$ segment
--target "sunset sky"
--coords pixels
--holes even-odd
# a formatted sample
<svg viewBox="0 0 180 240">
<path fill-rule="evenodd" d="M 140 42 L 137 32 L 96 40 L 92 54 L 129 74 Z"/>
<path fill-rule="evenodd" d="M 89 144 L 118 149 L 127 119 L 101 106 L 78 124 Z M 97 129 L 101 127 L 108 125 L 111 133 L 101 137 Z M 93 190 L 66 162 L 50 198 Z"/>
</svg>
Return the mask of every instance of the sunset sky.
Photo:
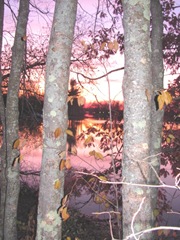
<svg viewBox="0 0 180 240">
<path fill-rule="evenodd" d="M 95 85 L 85 84 L 84 87 L 83 93 L 87 101 L 91 101 L 95 100 L 95 94 L 99 101 L 107 100 L 109 99 L 108 92 L 108 79 L 110 83 L 110 96 L 111 100 L 122 101 L 123 97 L 122 94 L 122 90 L 123 70 L 109 74 L 108 77 L 106 77 L 93 82 L 97 83 Z M 53 18 L 54 1 L 44 0 L 46 1 L 34 0 L 33 2 L 37 4 L 37 7 L 42 7 L 44 12 L 48 11 L 48 15 L 44 16 L 38 13 L 37 10 L 31 8 L 29 19 L 28 32 L 28 38 L 32 35 L 38 35 L 42 36 L 49 35 L 51 26 L 52 16 Z M 87 72 L 83 74 L 94 78 L 99 77 L 114 69 L 121 68 L 124 66 L 124 60 L 122 55 L 117 52 L 115 55 L 111 56 L 109 60 L 103 65 L 100 62 L 93 66 L 93 76 L 88 74 Z M 98 0 L 79 0 L 78 13 L 82 15 L 82 19 L 84 17 L 83 10 L 87 13 L 86 16 L 86 20 L 90 19 L 88 20 L 93 27 L 95 20 L 95 16 L 97 9 Z M 8 11 L 6 7 L 5 16 L 5 25 L 8 31 L 5 33 L 4 44 L 8 43 L 12 44 L 13 39 L 9 37 L 14 31 L 14 21 L 9 9 Z M 165 72 L 165 87 L 167 87 L 167 81 L 173 78 L 168 72 Z M 14 0 L 12 6 L 13 10 L 17 13 L 18 5 L 18 1 Z M 108 26 L 109 24 L 106 17 L 104 20 L 104 26 Z M 70 78 L 77 78 L 76 74 L 71 73 Z M 79 80 L 85 81 L 83 77 L 79 76 Z M 41 82 L 41 89 L 43 85 L 43 82 Z M 102 23 L 98 22 L 97 25 Z"/>
</svg>

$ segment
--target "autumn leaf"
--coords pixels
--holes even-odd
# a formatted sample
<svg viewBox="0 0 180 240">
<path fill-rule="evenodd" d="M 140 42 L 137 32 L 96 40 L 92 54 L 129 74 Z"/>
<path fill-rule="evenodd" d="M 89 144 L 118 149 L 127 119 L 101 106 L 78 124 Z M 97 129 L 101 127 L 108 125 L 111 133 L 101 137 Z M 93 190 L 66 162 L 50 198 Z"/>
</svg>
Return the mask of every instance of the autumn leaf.
<svg viewBox="0 0 180 240">
<path fill-rule="evenodd" d="M 104 176 L 99 176 L 98 178 L 103 181 L 107 181 L 107 178 Z"/>
<path fill-rule="evenodd" d="M 84 40 L 82 40 L 81 43 L 84 48 L 85 52 L 88 48 L 88 47 Z"/>
<path fill-rule="evenodd" d="M 66 237 L 66 240 L 71 240 L 71 237 Z"/>
<path fill-rule="evenodd" d="M 114 43 L 113 49 L 115 50 L 116 53 L 118 51 L 119 47 L 119 45 L 117 41 L 115 39 L 113 43 Z"/>
<path fill-rule="evenodd" d="M 95 155 L 95 151 L 93 150 L 89 152 L 89 154 L 90 156 L 94 156 Z"/>
<path fill-rule="evenodd" d="M 62 198 L 61 202 L 62 202 L 61 206 L 64 207 L 66 206 L 68 199 L 68 195 L 66 195 Z"/>
<path fill-rule="evenodd" d="M 98 160 L 99 159 L 103 159 L 103 155 L 99 152 L 97 152 L 95 151 L 94 157 L 96 157 L 94 158 Z"/>
<path fill-rule="evenodd" d="M 92 142 L 94 142 L 94 140 L 93 136 L 89 135 L 91 136 L 89 136 L 85 139 L 84 144 L 86 146 Z M 93 153 L 93 155 L 94 155 L 94 154 Z"/>
<path fill-rule="evenodd" d="M 66 169 L 70 169 L 72 167 L 71 164 L 70 159 L 66 159 L 65 164 Z"/>
<path fill-rule="evenodd" d="M 88 182 L 91 183 L 95 182 L 97 180 L 93 177 L 91 178 L 90 178 Z"/>
<path fill-rule="evenodd" d="M 166 91 L 162 91 L 161 94 L 162 92 L 163 99 L 166 105 L 170 104 L 172 101 L 172 97 L 170 93 Z"/>
<path fill-rule="evenodd" d="M 160 110 L 162 110 L 164 106 L 164 100 L 162 94 L 160 94 L 157 98 L 159 109 Z"/>
<path fill-rule="evenodd" d="M 81 106 L 85 104 L 85 98 L 82 96 L 81 96 L 77 98 L 78 106 Z"/>
<path fill-rule="evenodd" d="M 109 42 L 108 45 L 109 50 L 113 50 L 114 46 L 115 45 L 111 42 Z"/>
<path fill-rule="evenodd" d="M 86 44 L 84 40 L 81 40 L 81 42 L 82 46 L 86 46 Z"/>
<path fill-rule="evenodd" d="M 153 213 L 154 217 L 157 217 L 159 214 L 160 213 L 158 209 L 157 208 L 153 210 Z"/>
<path fill-rule="evenodd" d="M 61 129 L 59 128 L 57 128 L 54 132 L 55 139 L 56 138 L 58 138 L 59 137 L 61 133 Z"/>
<path fill-rule="evenodd" d="M 162 90 L 157 98 L 158 103 L 159 107 L 159 110 L 162 110 L 164 106 L 164 104 L 168 105 L 169 104 L 172 102 L 172 97 L 170 93 L 166 91 Z"/>
<path fill-rule="evenodd" d="M 70 216 L 68 212 L 67 211 L 67 207 L 66 207 L 62 209 L 61 216 L 63 221 L 66 221 Z"/>
<path fill-rule="evenodd" d="M 64 219 L 68 220 L 67 219 L 69 218 L 69 214 L 67 212 L 67 207 L 68 195 L 67 195 L 63 197 L 61 201 L 61 205 L 58 210 L 58 214 L 61 215 L 61 216 L 63 220 L 64 222 L 65 220 Z"/>
<path fill-rule="evenodd" d="M 97 152 L 94 150 L 92 151 L 90 151 L 89 154 L 90 156 L 94 156 L 96 160 L 101 159 L 103 159 L 103 155 L 99 152 Z"/>
<path fill-rule="evenodd" d="M 110 206 L 110 205 L 107 201 L 104 205 L 107 210 Z"/>
<path fill-rule="evenodd" d="M 65 168 L 65 164 L 66 160 L 62 159 L 59 166 L 60 171 L 63 171 Z"/>
<path fill-rule="evenodd" d="M 175 136 L 171 134 L 169 134 L 168 137 L 172 139 L 175 139 Z"/>
<path fill-rule="evenodd" d="M 74 136 L 72 131 L 68 129 L 66 131 L 67 134 L 73 137 Z"/>
<path fill-rule="evenodd" d="M 104 50 L 105 46 L 106 46 L 106 42 L 103 42 L 100 46 L 100 51 Z"/>
<path fill-rule="evenodd" d="M 20 145 L 20 139 L 16 139 L 13 144 L 13 149 L 18 149 Z"/>
<path fill-rule="evenodd" d="M 59 179 L 56 179 L 54 183 L 54 189 L 59 189 L 61 187 L 61 183 Z"/>
<path fill-rule="evenodd" d="M 97 194 L 94 198 L 94 202 L 97 204 L 102 204 L 103 203 L 103 199 L 98 195 Z"/>
</svg>

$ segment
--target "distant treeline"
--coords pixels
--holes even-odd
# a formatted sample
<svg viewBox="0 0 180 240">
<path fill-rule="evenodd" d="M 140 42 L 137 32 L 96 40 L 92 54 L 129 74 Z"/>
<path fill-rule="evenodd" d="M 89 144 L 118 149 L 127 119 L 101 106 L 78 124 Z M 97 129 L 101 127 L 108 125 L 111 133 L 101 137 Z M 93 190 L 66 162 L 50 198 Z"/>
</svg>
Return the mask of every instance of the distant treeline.
<svg viewBox="0 0 180 240">
<path fill-rule="evenodd" d="M 109 103 L 104 101 L 105 102 L 95 102 L 86 104 L 86 106 L 79 106 L 76 99 L 74 99 L 73 104 L 69 103 L 68 104 L 68 112 L 69 120 L 83 120 L 84 118 L 105 119 L 105 120 L 110 118 L 110 113 L 113 120 L 116 120 L 121 121 L 123 118 L 123 103 L 122 103 L 118 101 L 112 101 L 111 105 L 111 109 L 109 109 Z M 43 97 L 41 96 L 32 95 L 28 96 L 24 96 L 22 95 L 19 99 L 19 116 L 20 130 L 24 129 L 22 128 L 27 128 L 31 131 L 35 130 L 42 124 L 43 108 Z M 175 122 L 178 120 L 173 119 L 174 112 L 173 109 L 171 113 L 171 111 L 165 111 L 165 115 L 164 120 L 165 122 L 169 122 L 173 121 Z M 4 95 L 4 102 L 6 102 L 6 95 Z"/>
</svg>

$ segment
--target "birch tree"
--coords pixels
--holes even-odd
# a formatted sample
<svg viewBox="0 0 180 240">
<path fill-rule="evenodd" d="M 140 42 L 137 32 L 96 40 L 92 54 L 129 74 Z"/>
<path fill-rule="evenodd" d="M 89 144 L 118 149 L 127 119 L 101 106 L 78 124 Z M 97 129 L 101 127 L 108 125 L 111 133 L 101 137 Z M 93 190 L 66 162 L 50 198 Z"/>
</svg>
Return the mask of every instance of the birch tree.
<svg viewBox="0 0 180 240">
<path fill-rule="evenodd" d="M 68 120 L 67 107 L 68 82 L 69 78 L 69 71 L 71 54 L 71 50 L 73 39 L 74 29 L 77 7 L 77 0 L 72 1 L 70 0 L 65 1 L 61 0 L 56 0 L 55 9 L 48 52 L 46 70 L 45 95 L 44 103 L 43 124 L 44 128 L 43 145 L 43 154 L 40 181 L 39 203 L 38 208 L 38 219 L 36 240 L 45 239 L 52 239 L 56 240 L 61 239 L 61 225 L 62 221 L 57 211 L 64 193 L 64 173 L 59 168 L 61 157 L 65 157 L 64 153 L 66 149 L 66 133 Z"/>
<path fill-rule="evenodd" d="M 150 184 L 151 180 L 149 163 L 150 143 L 151 108 L 151 102 L 150 98 L 152 93 L 151 55 L 150 28 L 150 0 L 145 1 L 139 0 L 123 0 L 123 6 L 124 14 L 123 19 L 125 44 L 125 70 L 123 84 L 124 106 L 124 133 L 123 156 L 122 174 L 125 181 L 130 183 L 145 184 Z M 149 188 L 145 188 L 138 186 L 136 187 L 132 185 L 123 185 L 122 189 L 123 207 L 123 239 L 126 239 L 127 236 L 134 232 L 146 229 L 151 227 L 153 218 L 151 204 L 151 192 Z M 151 233 L 150 234 L 141 239 L 152 239 Z M 143 211 L 139 211 L 139 206 L 142 206 Z M 133 222 L 133 217 L 135 218 Z"/>
<path fill-rule="evenodd" d="M 0 183 L 1 183 L 0 187 L 1 191 L 0 206 L 0 239 L 3 239 L 3 219 L 4 213 L 5 195 L 5 189 L 6 183 L 5 172 L 3 168 L 5 159 L 5 144 L 4 146 L 5 138 L 5 131 L 4 133 L 5 125 L 5 110 L 3 96 L 1 92 L 0 94 L 0 118 L 2 126 L 3 131 L 3 135 L 2 140 L 3 138 L 3 145 L 2 143 L 0 154 L 1 152 L 1 167 L 0 165 L 1 170 Z M 4 14 L 4 0 L 0 0 L 0 85 L 2 82 L 1 63 L 2 41 L 3 32 Z"/>
<path fill-rule="evenodd" d="M 5 112 L 5 130 L 4 146 L 5 154 L 1 155 L 5 157 L 5 159 L 2 159 L 3 164 L 2 169 L 2 176 L 6 178 L 1 181 L 7 185 L 1 189 L 6 192 L 2 192 L 2 208 L 4 208 L 3 225 L 3 234 L 2 239 L 6 239 L 11 240 L 17 239 L 17 231 L 16 227 L 17 221 L 17 211 L 19 191 L 20 186 L 19 177 L 19 169 L 18 164 L 13 164 L 14 160 L 19 157 L 19 152 L 17 147 L 13 147 L 14 142 L 18 139 L 19 122 L 18 102 L 19 90 L 19 86 L 25 53 L 25 42 L 22 38 L 26 36 L 26 29 L 28 20 L 29 10 L 29 0 L 21 0 L 20 3 L 16 29 L 14 43 L 12 50 L 12 61 L 9 81 L 8 86 L 8 91 Z"/>
<path fill-rule="evenodd" d="M 152 63 L 152 76 L 153 92 L 151 102 L 151 122 L 150 149 L 151 163 L 154 170 L 152 170 L 151 177 L 154 184 L 158 184 L 159 180 L 156 175 L 159 173 L 161 157 L 161 150 L 162 130 L 164 110 L 157 111 L 156 101 L 157 91 L 163 89 L 164 66 L 163 65 L 163 48 L 162 44 L 163 32 L 163 21 L 162 8 L 159 0 L 151 0 L 151 8 L 152 26 L 151 39 L 152 53 L 151 57 Z M 153 209 L 157 208 L 156 207 L 157 199 L 157 188 L 152 191 L 154 192 L 151 196 Z"/>
</svg>

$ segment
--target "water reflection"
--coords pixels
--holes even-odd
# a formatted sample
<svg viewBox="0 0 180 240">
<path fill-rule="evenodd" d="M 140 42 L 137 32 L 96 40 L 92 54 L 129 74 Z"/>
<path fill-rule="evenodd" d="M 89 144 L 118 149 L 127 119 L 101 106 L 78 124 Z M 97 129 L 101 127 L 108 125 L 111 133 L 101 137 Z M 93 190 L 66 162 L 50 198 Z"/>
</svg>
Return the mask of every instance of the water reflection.
<svg viewBox="0 0 180 240">
<path fill-rule="evenodd" d="M 69 120 L 69 128 L 73 133 L 75 137 L 69 136 L 68 134 L 68 142 L 67 146 L 68 152 L 68 157 L 70 158 L 72 169 L 66 172 L 65 187 L 65 194 L 69 194 L 70 198 L 69 206 L 91 217 L 93 212 L 117 211 L 116 202 L 116 192 L 114 186 L 107 185 L 99 183 L 99 179 L 92 176 L 93 173 L 102 178 L 102 176 L 114 181 L 118 181 L 121 176 L 122 141 L 122 122 L 116 122 L 116 124 L 112 126 L 108 120 L 102 120 L 87 119 L 76 121 Z M 22 154 L 25 158 L 21 163 L 21 170 L 23 174 L 21 176 L 23 182 L 27 182 L 30 186 L 38 187 L 39 183 L 39 179 L 38 174 L 40 170 L 42 153 L 41 144 L 41 138 L 37 142 L 36 136 L 30 140 L 35 142 L 33 144 L 29 144 L 23 149 Z M 159 213 L 157 217 L 159 224 L 175 226 L 180 226 L 180 214 L 176 214 L 180 211 L 180 191 L 171 189 L 161 189 L 159 192 Z M 165 183 L 174 185 L 174 180 L 173 176 L 175 173 L 174 168 L 177 171 L 178 162 L 174 160 L 170 163 L 165 157 L 162 161 L 161 171 L 162 175 L 161 178 Z M 120 187 L 119 185 L 117 190 L 118 196 L 118 211 L 121 211 L 121 200 Z M 112 216 L 115 232 L 117 232 L 118 225 L 116 215 Z M 92 155 L 92 151 L 102 154 L 103 158 Z M 77 155 L 71 154 L 73 146 L 77 148 Z M 109 219 L 108 215 L 104 214 L 98 217 L 101 219 Z M 86 141 L 90 135 L 91 137 L 90 142 Z M 34 145 L 34 150 L 28 147 Z M 121 220 L 121 214 L 117 217 Z M 84 175 L 79 172 L 85 173 Z M 112 133 L 110 136 L 110 130 Z"/>
</svg>

